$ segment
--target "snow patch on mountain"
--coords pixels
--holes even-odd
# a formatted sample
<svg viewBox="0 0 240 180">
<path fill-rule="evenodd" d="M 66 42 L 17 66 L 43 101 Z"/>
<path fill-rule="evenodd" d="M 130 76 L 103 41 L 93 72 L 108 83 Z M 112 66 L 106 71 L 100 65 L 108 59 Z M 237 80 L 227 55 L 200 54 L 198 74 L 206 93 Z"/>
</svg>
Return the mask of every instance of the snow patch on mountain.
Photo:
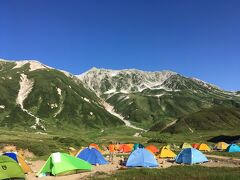
<svg viewBox="0 0 240 180">
<path fill-rule="evenodd" d="M 199 84 L 210 90 L 216 89 L 219 90 L 223 91 L 223 90 L 216 86 L 212 84 L 206 82 L 197 78 L 190 78 Z"/>
<path fill-rule="evenodd" d="M 58 95 L 61 96 L 62 92 L 63 91 L 59 88 L 57 88 Z"/>
<path fill-rule="evenodd" d="M 117 70 L 101 69 L 93 68 L 88 71 L 82 74 L 77 76 L 84 84 L 85 86 L 93 91 L 99 96 L 100 96 L 104 94 L 113 94 L 120 93 L 127 94 L 135 92 L 141 92 L 146 89 L 152 89 L 163 88 L 165 87 L 161 87 L 162 83 L 166 80 L 173 75 L 177 74 L 177 73 L 169 71 L 153 72 L 147 72 L 135 69 Z"/>
<path fill-rule="evenodd" d="M 40 69 L 44 69 L 49 68 L 47 69 L 52 69 L 52 68 L 41 63 L 37 61 L 33 60 L 25 60 L 21 61 L 15 61 L 16 65 L 12 68 L 15 69 L 20 68 L 25 65 L 28 64 L 29 64 L 30 69 L 28 70 L 30 71 L 34 71 Z"/>
<path fill-rule="evenodd" d="M 137 130 L 146 131 L 145 129 L 140 128 L 133 125 L 127 120 L 125 120 L 123 116 L 120 114 L 115 112 L 114 107 L 107 103 L 108 102 L 103 102 L 102 104 L 107 111 L 111 114 L 118 118 L 122 121 L 123 121 L 126 126 Z"/>
<path fill-rule="evenodd" d="M 22 110 L 35 119 L 35 122 L 33 126 L 31 126 L 31 128 L 36 129 L 37 127 L 41 127 L 44 131 L 45 130 L 47 129 L 42 125 L 40 121 L 41 121 L 40 118 L 37 117 L 30 112 L 26 109 L 25 109 L 23 105 L 24 101 L 28 96 L 30 92 L 31 92 L 33 87 L 34 81 L 31 80 L 27 78 L 27 75 L 23 74 L 21 74 L 20 79 L 20 83 L 19 81 L 20 87 L 16 101 L 16 104 L 19 104 Z"/>
<path fill-rule="evenodd" d="M 20 87 L 16 101 L 16 103 L 20 105 L 23 110 L 23 103 L 25 99 L 26 99 L 28 95 L 31 91 L 33 87 L 34 82 L 33 81 L 28 79 L 27 76 L 28 75 L 22 74 L 21 73 L 20 80 Z"/>
</svg>

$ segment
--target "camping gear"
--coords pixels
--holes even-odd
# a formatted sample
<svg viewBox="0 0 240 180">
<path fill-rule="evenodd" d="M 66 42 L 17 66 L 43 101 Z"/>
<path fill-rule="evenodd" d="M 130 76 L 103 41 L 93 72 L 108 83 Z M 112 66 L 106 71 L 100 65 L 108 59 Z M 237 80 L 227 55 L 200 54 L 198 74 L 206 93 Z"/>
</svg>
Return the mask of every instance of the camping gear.
<svg viewBox="0 0 240 180">
<path fill-rule="evenodd" d="M 133 147 L 133 150 L 135 150 L 139 148 L 143 148 L 145 147 L 141 144 L 135 143 Z"/>
<path fill-rule="evenodd" d="M 126 166 L 129 167 L 157 167 L 159 166 L 157 161 L 156 161 L 155 157 L 152 153 L 145 149 L 141 148 L 137 149 L 131 153 L 127 161 Z"/>
<path fill-rule="evenodd" d="M 100 150 L 100 149 L 98 145 L 94 143 L 93 143 L 88 146 L 91 147 L 92 147 L 98 150 L 99 152 Z"/>
<path fill-rule="evenodd" d="M 96 149 L 94 148 L 86 148 L 82 150 L 76 157 L 77 157 L 86 161 L 93 165 L 99 164 L 100 165 L 104 164 L 108 164 L 108 161 L 106 161 L 102 154 Z"/>
<path fill-rule="evenodd" d="M 228 144 L 224 142 L 219 142 L 215 145 L 214 150 L 226 150 L 229 145 L 230 144 Z"/>
<path fill-rule="evenodd" d="M 192 143 L 192 147 L 196 149 L 198 148 L 199 144 L 197 143 L 193 144 Z"/>
<path fill-rule="evenodd" d="M 17 153 L 11 152 L 7 152 L 2 155 L 5 155 L 11 158 L 17 162 L 20 166 L 24 172 L 24 173 L 28 173 L 33 172 L 29 166 L 28 165 L 23 158 L 24 157 L 20 157 Z"/>
<path fill-rule="evenodd" d="M 69 146 L 68 151 L 71 156 L 76 156 L 76 155 L 78 152 L 78 150 L 74 149 L 76 148 L 70 147 Z"/>
<path fill-rule="evenodd" d="M 121 144 L 120 152 L 125 153 L 129 153 L 133 150 L 132 149 L 128 144 L 123 144 L 122 146 Z"/>
<path fill-rule="evenodd" d="M 76 173 L 82 171 L 91 171 L 92 169 L 92 165 L 87 162 L 83 160 L 64 153 L 57 152 L 50 155 L 50 156 L 41 169 L 38 173 L 37 176 L 40 177 L 48 175 L 46 174 L 55 175 L 61 175 L 64 173 Z"/>
<path fill-rule="evenodd" d="M 0 179 L 25 179 L 25 175 L 22 169 L 18 164 L 18 163 L 11 158 L 7 156 L 3 155 L 1 156 L 0 157 Z"/>
<path fill-rule="evenodd" d="M 235 144 L 232 144 L 228 146 L 226 150 L 228 152 L 240 152 L 240 147 L 239 146 Z"/>
<path fill-rule="evenodd" d="M 180 149 L 191 148 L 193 147 L 188 143 L 183 143 L 180 147 L 182 148 Z"/>
<path fill-rule="evenodd" d="M 175 160 L 176 160 L 176 163 L 193 164 L 207 162 L 208 160 L 204 154 L 200 151 L 194 148 L 186 148 L 182 150 L 177 156 Z"/>
<path fill-rule="evenodd" d="M 160 150 L 159 154 L 156 156 L 159 158 L 172 158 L 176 157 L 176 154 L 172 151 L 166 146 L 163 146 Z"/>
<path fill-rule="evenodd" d="M 156 146 L 152 145 L 150 145 L 144 148 L 155 154 L 156 153 L 160 152 L 159 151 Z"/>
<path fill-rule="evenodd" d="M 211 151 L 211 149 L 207 144 L 201 143 L 197 148 L 198 150 L 203 151 Z"/>
</svg>

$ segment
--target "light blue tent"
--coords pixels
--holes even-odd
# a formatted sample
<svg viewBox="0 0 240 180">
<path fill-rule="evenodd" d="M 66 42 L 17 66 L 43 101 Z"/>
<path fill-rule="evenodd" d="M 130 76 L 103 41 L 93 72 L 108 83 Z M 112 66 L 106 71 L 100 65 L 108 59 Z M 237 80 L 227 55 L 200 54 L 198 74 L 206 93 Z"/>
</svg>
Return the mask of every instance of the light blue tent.
<svg viewBox="0 0 240 180">
<path fill-rule="evenodd" d="M 204 154 L 198 150 L 194 148 L 185 148 L 187 149 L 183 149 L 177 156 L 176 159 L 175 159 L 177 163 L 192 164 L 207 162 L 208 160 Z"/>
<path fill-rule="evenodd" d="M 99 164 L 100 165 L 104 164 L 108 164 L 108 161 L 106 161 L 102 154 L 96 149 L 94 148 L 86 148 L 82 150 L 77 156 L 77 157 L 86 161 L 93 165 Z"/>
<path fill-rule="evenodd" d="M 240 152 L 240 147 L 239 146 L 235 144 L 231 144 L 231 146 L 230 144 L 226 150 L 228 152 Z"/>
<path fill-rule="evenodd" d="M 145 149 L 141 148 L 134 150 L 130 155 L 127 161 L 126 166 L 129 167 L 157 167 L 159 166 L 158 163 L 155 158 L 153 154 L 149 151 Z"/>
</svg>

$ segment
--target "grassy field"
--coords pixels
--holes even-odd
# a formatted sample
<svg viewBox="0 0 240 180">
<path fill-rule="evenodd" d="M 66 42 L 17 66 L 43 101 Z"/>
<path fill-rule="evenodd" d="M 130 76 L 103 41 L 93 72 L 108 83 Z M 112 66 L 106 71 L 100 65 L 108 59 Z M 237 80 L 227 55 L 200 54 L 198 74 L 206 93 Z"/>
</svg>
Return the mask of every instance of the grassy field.
<svg viewBox="0 0 240 180">
<path fill-rule="evenodd" d="M 143 180 L 152 179 L 150 180 L 159 179 L 172 179 L 176 180 L 179 179 L 190 180 L 215 179 L 222 180 L 227 179 L 225 180 L 232 179 L 230 180 L 239 179 L 240 175 L 240 173 L 239 168 L 212 168 L 195 165 L 196 166 L 175 166 L 165 169 L 132 169 L 119 171 L 116 173 L 110 176 L 105 174 L 98 174 L 98 177 L 94 179 L 125 180 L 133 180 L 134 179 L 139 180 Z"/>
<path fill-rule="evenodd" d="M 153 144 L 160 148 L 162 146 L 168 144 L 174 144 L 178 146 L 184 142 L 193 143 L 202 143 L 200 142 L 208 143 L 211 147 L 215 144 L 206 142 L 213 137 L 220 135 L 238 135 L 239 131 L 232 131 L 226 132 L 216 131 L 206 132 L 206 131 L 195 133 L 191 135 L 185 134 L 175 134 L 152 132 L 148 132 L 144 133 L 139 137 L 134 137 L 134 134 L 139 131 L 129 128 L 123 127 L 111 128 L 105 128 L 104 131 L 100 130 L 93 130 L 69 129 L 66 134 L 66 131 L 55 131 L 53 130 L 46 133 L 48 134 L 39 134 L 35 132 L 20 131 L 11 131 L 3 129 L 0 129 L 0 146 L 6 144 L 13 144 L 20 148 L 27 149 L 31 151 L 40 158 L 45 157 L 49 155 L 53 152 L 67 152 L 67 148 L 71 146 L 77 149 L 82 146 L 86 146 L 91 143 L 104 144 L 106 145 L 112 142 L 129 143 L 141 143 L 145 145 Z M 239 157 L 239 154 L 231 153 L 218 152 L 214 152 L 210 154 L 213 154 L 226 156 Z"/>
</svg>

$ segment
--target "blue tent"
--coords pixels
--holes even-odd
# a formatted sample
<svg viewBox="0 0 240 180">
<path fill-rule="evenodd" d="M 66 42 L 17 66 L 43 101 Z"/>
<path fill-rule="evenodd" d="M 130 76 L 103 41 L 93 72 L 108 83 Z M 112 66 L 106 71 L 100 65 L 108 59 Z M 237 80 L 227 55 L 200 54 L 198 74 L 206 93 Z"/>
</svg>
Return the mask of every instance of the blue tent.
<svg viewBox="0 0 240 180">
<path fill-rule="evenodd" d="M 108 161 L 106 161 L 102 154 L 96 149 L 94 148 L 86 148 L 82 150 L 77 156 L 77 157 L 86 161 L 93 165 L 100 164 L 100 165 L 103 164 L 108 164 Z"/>
<path fill-rule="evenodd" d="M 127 161 L 126 166 L 129 167 L 157 167 L 159 166 L 157 161 L 156 160 L 154 156 L 151 152 L 147 150 L 142 148 L 137 148 L 139 149 L 134 150 L 130 155 Z"/>
<path fill-rule="evenodd" d="M 13 159 L 14 160 L 18 163 L 17 154 L 12 152 L 7 152 L 2 155 L 5 155 Z"/>
<path fill-rule="evenodd" d="M 239 146 L 235 144 L 231 144 L 231 146 L 230 144 L 226 150 L 228 152 L 240 152 L 240 147 Z"/>
<path fill-rule="evenodd" d="M 177 156 L 176 159 L 175 159 L 177 163 L 191 164 L 207 162 L 208 160 L 204 154 L 198 150 L 194 148 L 185 148 L 187 149 L 183 149 Z"/>
</svg>

